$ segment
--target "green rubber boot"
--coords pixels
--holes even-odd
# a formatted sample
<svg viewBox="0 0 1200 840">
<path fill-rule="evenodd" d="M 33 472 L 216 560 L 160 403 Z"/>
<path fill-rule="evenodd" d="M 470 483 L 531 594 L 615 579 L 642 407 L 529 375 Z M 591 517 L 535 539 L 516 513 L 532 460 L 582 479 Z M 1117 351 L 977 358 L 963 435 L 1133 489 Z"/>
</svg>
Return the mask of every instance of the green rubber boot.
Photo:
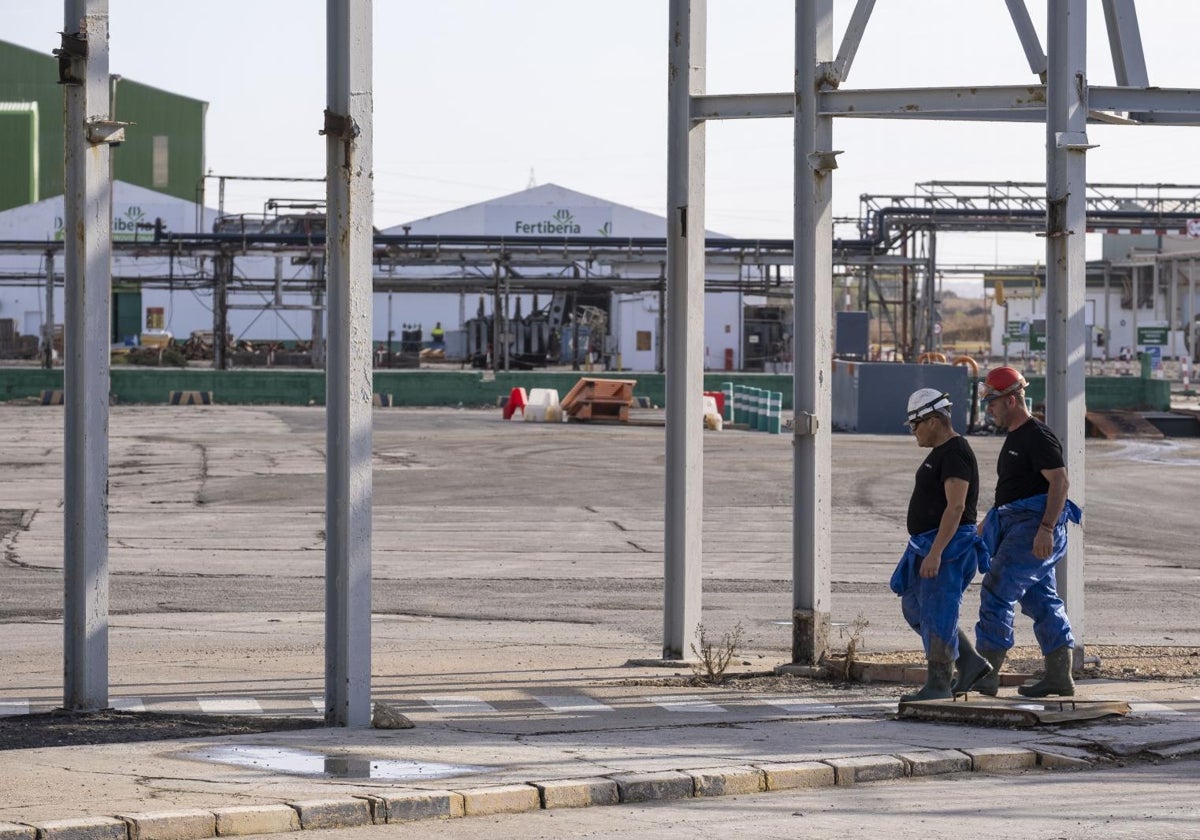
<svg viewBox="0 0 1200 840">
<path fill-rule="evenodd" d="M 1018 687 L 1018 693 L 1023 696 L 1037 698 L 1051 695 L 1064 696 L 1073 696 L 1075 692 L 1072 670 L 1073 648 L 1065 645 L 1044 656 L 1045 670 L 1043 677 L 1035 683 Z"/>
<path fill-rule="evenodd" d="M 963 630 L 959 629 L 958 634 L 958 656 L 955 662 L 956 676 L 951 687 L 953 693 L 958 694 L 969 692 L 982 679 L 992 673 L 993 669 L 990 663 L 976 651 L 969 637 Z"/>
<path fill-rule="evenodd" d="M 927 661 L 927 677 L 924 685 L 917 693 L 902 695 L 901 702 L 936 699 L 950 699 L 953 695 L 950 688 L 952 666 L 950 662 L 939 662 Z"/>
<path fill-rule="evenodd" d="M 985 651 L 978 652 L 991 666 L 991 671 L 974 683 L 972 690 L 990 696 L 996 696 L 999 690 L 1000 672 L 1006 658 L 1007 652 L 1002 650 L 992 651 Z"/>
</svg>

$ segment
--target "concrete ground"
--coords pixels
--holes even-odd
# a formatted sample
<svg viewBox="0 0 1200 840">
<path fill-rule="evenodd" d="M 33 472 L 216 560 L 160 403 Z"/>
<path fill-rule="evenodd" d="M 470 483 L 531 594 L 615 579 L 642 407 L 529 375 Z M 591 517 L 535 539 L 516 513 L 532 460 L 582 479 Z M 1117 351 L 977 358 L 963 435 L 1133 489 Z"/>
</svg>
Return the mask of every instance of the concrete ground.
<svg viewBox="0 0 1200 840">
<path fill-rule="evenodd" d="M 1117 756 L 1188 753 L 1200 719 L 1200 681 L 1080 683 L 1081 696 L 1135 701 L 1133 720 L 1029 731 L 893 721 L 898 685 L 840 686 L 802 681 L 781 691 L 706 689 L 658 683 L 670 670 L 626 667 L 629 658 L 656 656 L 661 644 L 663 429 L 650 427 L 501 422 L 496 410 L 375 410 L 373 697 L 396 705 L 417 723 L 415 730 L 316 730 L 238 738 L 16 751 L 5 754 L 0 821 L 23 823 L 179 807 L 211 809 L 402 789 L 467 789 L 556 779 L 991 747 L 1057 753 L 1095 764 Z M 121 708 L 316 716 L 323 685 L 324 414 L 320 408 L 115 407 L 110 424 L 111 697 Z M 1197 441 L 1088 442 L 1085 514 L 1087 576 L 1085 642 L 1199 647 L 1196 612 L 1200 562 L 1194 550 Z M 18 522 L 0 534 L 0 714 L 47 710 L 61 703 L 62 409 L 0 405 L 0 522 Z M 791 446 L 787 436 L 725 431 L 705 434 L 705 625 L 716 636 L 740 623 L 745 631 L 740 670 L 766 671 L 787 660 L 790 634 Z M 908 436 L 833 436 L 833 619 L 842 628 L 863 617 L 867 652 L 916 648 L 886 582 L 903 545 L 905 506 L 921 453 Z M 971 438 L 988 485 L 1000 439 Z M 1033 642 L 1027 621 L 1018 619 L 1018 645 Z"/>
</svg>

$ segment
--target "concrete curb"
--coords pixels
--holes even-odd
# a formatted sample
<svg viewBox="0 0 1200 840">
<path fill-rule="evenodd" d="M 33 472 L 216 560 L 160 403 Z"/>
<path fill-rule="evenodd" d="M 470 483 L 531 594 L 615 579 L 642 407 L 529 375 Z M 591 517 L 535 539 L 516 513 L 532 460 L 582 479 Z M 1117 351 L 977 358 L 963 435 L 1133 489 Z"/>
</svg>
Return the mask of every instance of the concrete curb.
<svg viewBox="0 0 1200 840">
<path fill-rule="evenodd" d="M 1078 751 L 1036 748 L 987 747 L 966 749 L 914 750 L 892 755 L 849 756 L 791 763 L 766 763 L 648 772 L 613 773 L 606 776 L 552 780 L 451 790 L 400 789 L 277 804 L 232 806 L 218 809 L 190 809 L 24 823 L 0 822 L 0 840 L 206 840 L 213 837 L 279 833 L 534 811 L 710 797 L 747 795 L 774 791 L 824 788 L 872 782 L 970 772 L 1009 772 L 1033 769 L 1085 769 L 1093 764 Z"/>
<path fill-rule="evenodd" d="M 126 823 L 130 840 L 203 840 L 216 836 L 216 818 L 214 812 L 197 809 L 182 809 L 173 811 L 146 813 L 120 814 L 116 817 Z"/>
</svg>

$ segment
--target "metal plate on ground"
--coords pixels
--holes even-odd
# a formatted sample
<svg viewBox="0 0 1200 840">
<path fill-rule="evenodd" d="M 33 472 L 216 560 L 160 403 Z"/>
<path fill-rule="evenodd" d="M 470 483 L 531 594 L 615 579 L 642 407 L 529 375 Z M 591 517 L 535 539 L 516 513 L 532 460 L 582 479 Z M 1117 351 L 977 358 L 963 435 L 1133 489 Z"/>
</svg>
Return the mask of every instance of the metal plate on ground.
<svg viewBox="0 0 1200 840">
<path fill-rule="evenodd" d="M 1128 715 L 1131 711 L 1129 702 L 1113 700 L 1088 700 L 1069 698 L 998 698 L 975 694 L 968 694 L 949 699 L 900 702 L 898 715 L 903 718 L 977 724 L 1006 725 L 1031 727 L 1041 725 L 1079 722 Z"/>
</svg>

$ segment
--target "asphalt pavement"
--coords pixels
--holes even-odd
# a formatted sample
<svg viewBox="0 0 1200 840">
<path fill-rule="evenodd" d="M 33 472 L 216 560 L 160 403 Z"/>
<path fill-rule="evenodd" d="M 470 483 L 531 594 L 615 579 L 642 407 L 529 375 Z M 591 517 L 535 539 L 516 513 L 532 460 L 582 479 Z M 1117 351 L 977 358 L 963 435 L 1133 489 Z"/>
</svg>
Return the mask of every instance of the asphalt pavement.
<svg viewBox="0 0 1200 840">
<path fill-rule="evenodd" d="M 478 815 L 570 804 L 751 794 L 765 802 L 795 785 L 832 786 L 933 775 L 1042 774 L 1185 757 L 1200 752 L 1200 681 L 1081 681 L 1080 697 L 1128 700 L 1132 716 L 1082 725 L 1016 729 L 895 719 L 898 685 L 837 685 L 811 681 L 703 689 L 668 680 L 676 671 L 628 666 L 628 660 L 657 655 L 661 640 L 663 430 L 651 427 L 502 423 L 498 411 L 375 410 L 373 698 L 410 717 L 413 729 L 320 729 L 211 739 L 9 751 L 3 755 L 0 839 L 38 836 L 193 837 L 353 825 L 429 809 Z M 111 421 L 110 560 L 111 567 L 110 698 L 118 709 L 318 717 L 323 689 L 323 411 L 300 408 L 117 406 Z M 1197 561 L 1192 508 L 1200 446 L 1188 441 L 1088 441 L 1085 525 L 1087 552 L 1086 638 L 1091 644 L 1196 645 Z M 722 431 L 705 437 L 705 624 L 715 633 L 744 628 L 736 670 L 761 674 L 786 661 L 790 636 L 791 452 L 787 436 Z M 0 715 L 44 711 L 61 704 L 62 409 L 0 405 L 0 522 L 10 522 L 0 537 Z M 834 435 L 834 623 L 840 629 L 863 617 L 868 651 L 916 648 L 886 582 L 904 539 L 904 507 L 921 453 L 907 437 Z M 971 438 L 986 477 L 1000 441 Z M 1028 626 L 1019 625 L 1018 644 L 1031 643 Z"/>
</svg>

